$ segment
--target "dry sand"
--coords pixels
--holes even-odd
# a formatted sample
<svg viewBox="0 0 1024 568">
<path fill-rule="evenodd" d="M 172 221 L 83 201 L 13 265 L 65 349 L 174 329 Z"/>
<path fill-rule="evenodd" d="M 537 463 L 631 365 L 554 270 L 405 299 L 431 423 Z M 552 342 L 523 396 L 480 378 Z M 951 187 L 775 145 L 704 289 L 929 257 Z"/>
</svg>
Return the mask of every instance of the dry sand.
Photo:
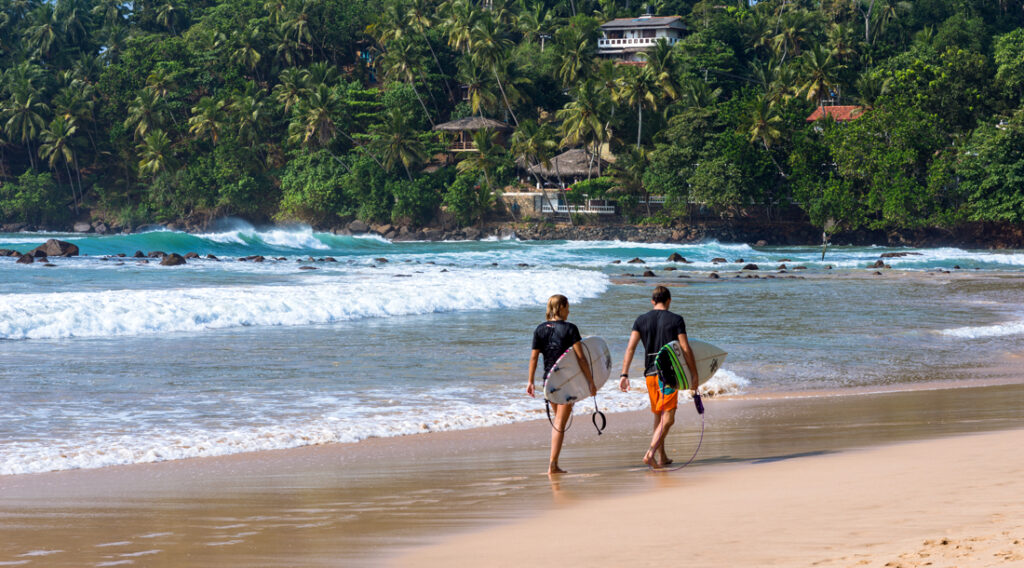
<svg viewBox="0 0 1024 568">
<path fill-rule="evenodd" d="M 725 471 L 694 470 L 685 475 L 661 474 L 658 487 L 640 494 L 566 506 L 520 522 L 451 538 L 438 545 L 415 550 L 393 561 L 393 566 L 455 566 L 465 559 L 478 559 L 477 565 L 494 567 L 545 566 L 684 566 L 953 567 L 1024 566 L 1024 429 L 885 446 L 881 448 L 729 468 Z"/>
</svg>

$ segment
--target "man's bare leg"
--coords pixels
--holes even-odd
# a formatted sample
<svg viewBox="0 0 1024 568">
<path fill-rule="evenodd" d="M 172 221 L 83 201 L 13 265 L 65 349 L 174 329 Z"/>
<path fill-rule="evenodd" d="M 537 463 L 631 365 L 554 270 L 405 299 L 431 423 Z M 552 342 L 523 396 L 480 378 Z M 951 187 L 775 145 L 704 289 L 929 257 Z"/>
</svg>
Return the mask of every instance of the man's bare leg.
<svg viewBox="0 0 1024 568">
<path fill-rule="evenodd" d="M 667 458 L 664 448 L 664 440 L 674 422 L 675 409 L 658 413 L 655 417 L 655 424 L 650 447 L 643 459 L 643 463 L 651 467 L 656 469 L 673 462 Z M 662 460 L 660 464 L 655 459 L 659 454 Z"/>
</svg>

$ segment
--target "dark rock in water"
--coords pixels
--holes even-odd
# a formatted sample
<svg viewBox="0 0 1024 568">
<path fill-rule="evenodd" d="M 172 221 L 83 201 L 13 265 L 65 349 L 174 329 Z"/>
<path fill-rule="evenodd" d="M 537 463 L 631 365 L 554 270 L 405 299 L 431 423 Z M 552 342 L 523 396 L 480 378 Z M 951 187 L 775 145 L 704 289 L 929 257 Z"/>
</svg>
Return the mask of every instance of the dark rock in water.
<svg viewBox="0 0 1024 568">
<path fill-rule="evenodd" d="M 147 232 L 164 230 L 165 226 L 158 224 L 146 224 L 138 226 L 135 230 L 136 233 L 143 233 Z"/>
<path fill-rule="evenodd" d="M 719 258 L 713 258 L 711 261 L 711 262 L 716 264 L 720 263 L 724 263 L 728 261 L 724 258 L 717 257 Z"/>
<path fill-rule="evenodd" d="M 884 253 L 880 255 L 880 258 L 900 258 L 908 256 L 919 256 L 923 253 L 911 252 L 891 252 L 889 253 Z"/>
<path fill-rule="evenodd" d="M 808 267 L 800 265 L 802 266 L 797 266 L 792 269 L 794 270 L 807 270 L 807 268 Z"/>
<path fill-rule="evenodd" d="M 300 266 L 299 269 L 302 270 L 318 270 L 318 267 L 308 266 Z"/>
<path fill-rule="evenodd" d="M 792 260 L 788 258 L 787 258 L 780 259 L 779 263 L 792 262 Z"/>
<path fill-rule="evenodd" d="M 679 270 L 675 267 L 667 267 L 663 270 L 668 271 L 676 271 Z"/>
<path fill-rule="evenodd" d="M 265 258 L 263 256 L 259 255 L 255 255 L 250 258 L 251 261 L 254 262 L 260 263 L 265 262 Z"/>
<path fill-rule="evenodd" d="M 873 274 L 877 276 L 883 275 L 882 274 L 882 273 L 878 271 L 875 271 Z"/>
<path fill-rule="evenodd" d="M 740 258 L 736 260 L 733 262 L 739 264 L 741 263 L 743 263 L 746 261 L 742 258 Z"/>
<path fill-rule="evenodd" d="M 187 263 L 184 257 L 176 253 L 172 253 L 163 257 L 160 263 L 161 266 L 175 266 L 184 265 Z"/>
<path fill-rule="evenodd" d="M 147 256 L 141 251 L 136 251 L 133 256 L 133 258 L 144 258 Z"/>
<path fill-rule="evenodd" d="M 621 261 L 619 260 L 615 260 L 610 263 L 612 264 L 621 264 Z"/>
<path fill-rule="evenodd" d="M 666 259 L 670 262 L 686 262 L 686 259 L 678 253 L 673 253 Z"/>
<path fill-rule="evenodd" d="M 16 263 L 21 264 L 31 264 L 35 262 L 33 255 L 25 254 L 20 256 Z"/>
<path fill-rule="evenodd" d="M 19 255 L 21 254 L 16 251 L 9 249 L 0 249 L 0 257 L 15 256 L 21 256 Z"/>
<path fill-rule="evenodd" d="M 219 261 L 219 258 L 212 254 L 208 254 L 206 257 L 206 259 L 210 260 Z"/>
<path fill-rule="evenodd" d="M 45 267 L 55 267 L 56 265 L 48 262 L 42 265 Z"/>
<path fill-rule="evenodd" d="M 355 220 L 350 223 L 346 228 L 354 234 L 359 234 L 366 233 L 370 227 L 365 223 L 359 220 Z"/>
<path fill-rule="evenodd" d="M 162 251 L 152 251 L 147 254 L 148 259 L 149 258 L 161 258 L 167 255 L 166 254 L 166 253 Z"/>
<path fill-rule="evenodd" d="M 953 269 L 958 270 L 962 269 L 961 268 L 959 265 L 955 265 L 954 264 Z"/>
<path fill-rule="evenodd" d="M 691 278 L 691 276 L 690 275 L 682 274 L 677 277 L 679 278 Z"/>
<path fill-rule="evenodd" d="M 374 261 L 380 263 L 387 263 L 390 261 L 386 258 L 381 257 L 379 258 L 375 258 Z"/>
<path fill-rule="evenodd" d="M 719 279 L 720 277 L 721 276 L 717 273 L 713 272 L 708 275 L 708 278 L 715 279 Z"/>
<path fill-rule="evenodd" d="M 116 256 L 120 258 L 125 258 L 127 255 L 124 253 L 118 253 L 114 256 Z"/>
<path fill-rule="evenodd" d="M 755 271 L 760 269 L 759 268 L 757 264 L 749 263 L 751 264 L 747 264 L 741 269 L 744 270 L 751 270 Z"/>
<path fill-rule="evenodd" d="M 54 239 L 50 239 L 29 253 L 37 257 L 42 256 L 38 253 L 42 252 L 44 256 L 51 256 L 70 257 L 79 255 L 79 248 L 74 244 Z"/>
<path fill-rule="evenodd" d="M 633 259 L 628 261 L 627 263 L 632 264 L 643 264 L 646 262 L 645 261 L 637 257 Z"/>
<path fill-rule="evenodd" d="M 327 262 L 337 262 L 337 259 L 329 256 L 324 259 Z"/>
<path fill-rule="evenodd" d="M 785 271 L 787 268 L 786 264 L 780 264 L 777 268 L 777 270 Z"/>
<path fill-rule="evenodd" d="M 767 241 L 763 240 L 758 240 L 755 244 L 755 246 L 760 247 L 768 246 L 767 245 Z"/>
<path fill-rule="evenodd" d="M 142 259 L 138 261 L 137 264 L 148 264 L 150 261 L 147 259 Z"/>
<path fill-rule="evenodd" d="M 76 233 L 87 233 L 92 232 L 93 228 L 91 224 L 87 222 L 77 222 L 73 224 L 73 231 Z"/>
<path fill-rule="evenodd" d="M 95 232 L 102 235 L 109 233 L 109 227 L 105 224 L 101 222 L 96 222 L 92 226 Z"/>
<path fill-rule="evenodd" d="M 518 262 L 517 267 L 524 268 L 528 268 L 532 265 L 530 265 L 526 263 L 519 263 Z"/>
<path fill-rule="evenodd" d="M 197 259 L 201 257 L 197 254 L 199 253 L 192 252 L 189 252 L 183 256 L 186 260 L 191 259 Z"/>
<path fill-rule="evenodd" d="M 450 272 L 447 270 L 449 269 L 443 269 L 439 272 L 444 273 Z"/>
<path fill-rule="evenodd" d="M 401 274 L 397 274 L 393 276 L 396 278 L 411 278 L 412 276 L 413 275 Z"/>
<path fill-rule="evenodd" d="M 649 270 L 645 270 L 643 274 L 644 277 L 656 277 L 656 275 L 653 271 Z"/>
<path fill-rule="evenodd" d="M 481 236 L 481 232 L 479 229 L 472 227 L 463 230 L 464 235 L 467 240 L 477 240 Z"/>
<path fill-rule="evenodd" d="M 886 266 L 884 261 L 880 260 L 877 260 L 876 262 L 866 267 L 870 269 L 875 268 L 883 268 Z"/>
</svg>

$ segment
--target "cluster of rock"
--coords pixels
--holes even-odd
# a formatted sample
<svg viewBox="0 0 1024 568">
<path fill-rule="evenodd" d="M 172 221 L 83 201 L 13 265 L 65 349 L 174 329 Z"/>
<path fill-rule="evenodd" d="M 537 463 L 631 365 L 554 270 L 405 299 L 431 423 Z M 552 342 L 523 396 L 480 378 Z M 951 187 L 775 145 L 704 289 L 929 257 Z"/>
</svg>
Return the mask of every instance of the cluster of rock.
<svg viewBox="0 0 1024 568">
<path fill-rule="evenodd" d="M 504 238 L 511 237 L 514 233 L 513 229 L 505 227 L 482 229 L 475 227 L 466 227 L 457 229 L 425 228 L 416 228 L 408 226 L 398 226 L 390 224 L 370 224 L 357 220 L 349 223 L 343 227 L 334 229 L 330 232 L 337 235 L 363 235 L 372 234 L 394 242 L 423 241 L 443 241 L 476 240 L 493 236 Z"/>
<path fill-rule="evenodd" d="M 74 244 L 54 239 L 49 239 L 43 244 L 25 253 L 8 249 L 0 249 L 0 256 L 13 257 L 18 257 L 17 263 L 22 264 L 32 264 L 36 262 L 42 262 L 46 266 L 55 266 L 48 262 L 49 257 L 70 257 L 79 255 L 79 248 Z"/>
</svg>

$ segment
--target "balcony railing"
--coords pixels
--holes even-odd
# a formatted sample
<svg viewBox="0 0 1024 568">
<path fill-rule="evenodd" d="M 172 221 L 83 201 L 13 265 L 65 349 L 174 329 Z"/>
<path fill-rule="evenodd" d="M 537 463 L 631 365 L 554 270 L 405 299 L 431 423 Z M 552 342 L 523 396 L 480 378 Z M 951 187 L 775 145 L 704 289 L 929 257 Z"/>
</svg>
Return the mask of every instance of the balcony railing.
<svg viewBox="0 0 1024 568">
<path fill-rule="evenodd" d="M 602 38 L 598 40 L 598 49 L 618 49 L 630 47 L 652 47 L 660 40 L 666 41 L 669 45 L 673 45 L 678 42 L 679 38 L 669 37 L 656 37 L 652 38 L 620 38 L 616 39 Z"/>
<path fill-rule="evenodd" d="M 608 205 L 592 205 L 588 204 L 583 206 L 561 204 L 557 205 L 553 208 L 549 203 L 544 202 L 541 209 L 542 213 L 561 213 L 565 214 L 572 213 L 599 214 L 615 214 L 615 207 Z"/>
</svg>

